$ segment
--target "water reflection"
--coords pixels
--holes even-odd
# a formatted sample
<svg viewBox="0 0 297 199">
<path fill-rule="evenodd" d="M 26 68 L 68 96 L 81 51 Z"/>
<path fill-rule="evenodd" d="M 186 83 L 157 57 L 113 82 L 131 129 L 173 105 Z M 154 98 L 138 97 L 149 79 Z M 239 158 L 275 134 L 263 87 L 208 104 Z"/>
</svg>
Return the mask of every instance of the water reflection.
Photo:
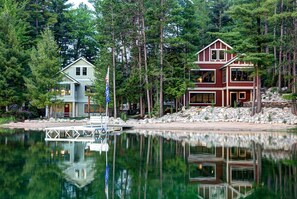
<svg viewBox="0 0 297 199">
<path fill-rule="evenodd" d="M 207 132 L 203 133 L 158 131 L 160 132 L 143 131 L 135 133 L 125 133 L 112 135 L 100 141 L 101 145 L 93 146 L 85 142 L 44 142 L 44 132 L 29 132 L 10 135 L 0 136 L 0 187 L 1 191 L 0 198 L 237 198 L 241 197 L 260 198 L 267 196 L 271 198 L 297 198 L 297 155 L 296 151 L 297 147 L 296 135 L 281 133 L 237 133 Z"/>
</svg>

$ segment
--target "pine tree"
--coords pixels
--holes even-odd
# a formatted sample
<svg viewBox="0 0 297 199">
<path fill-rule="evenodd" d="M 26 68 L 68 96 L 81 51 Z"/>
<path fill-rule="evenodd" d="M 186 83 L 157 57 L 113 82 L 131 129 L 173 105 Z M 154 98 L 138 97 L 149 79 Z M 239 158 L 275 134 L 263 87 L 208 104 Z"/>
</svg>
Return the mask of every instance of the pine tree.
<svg viewBox="0 0 297 199">
<path fill-rule="evenodd" d="M 41 38 L 37 42 L 37 47 L 32 49 L 31 54 L 31 59 L 29 64 L 32 74 L 30 78 L 26 78 L 26 86 L 28 90 L 28 97 L 32 105 L 39 108 L 43 108 L 51 106 L 54 102 L 54 98 L 56 95 L 55 89 L 59 81 L 61 81 L 61 75 L 60 71 L 61 63 L 59 55 L 58 47 L 54 39 L 53 33 L 48 29 L 47 29 L 41 34 Z"/>
<path fill-rule="evenodd" d="M 28 57 L 24 48 L 27 42 L 26 33 L 28 27 L 26 23 L 23 18 L 24 16 L 24 5 L 19 3 L 13 0 L 2 0 L 0 4 L 0 27 L 1 31 L 0 38 L 0 85 L 1 92 L 0 93 L 0 106 L 8 106 L 14 104 L 21 104 L 25 101 L 24 96 L 24 81 L 23 76 L 25 76 L 27 67 L 26 62 Z"/>
</svg>

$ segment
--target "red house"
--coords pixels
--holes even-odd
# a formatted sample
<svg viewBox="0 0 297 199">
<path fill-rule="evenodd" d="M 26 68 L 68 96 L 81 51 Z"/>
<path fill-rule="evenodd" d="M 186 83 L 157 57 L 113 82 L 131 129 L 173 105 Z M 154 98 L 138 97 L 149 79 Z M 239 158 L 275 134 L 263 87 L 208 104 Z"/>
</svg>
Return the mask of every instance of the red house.
<svg viewBox="0 0 297 199">
<path fill-rule="evenodd" d="M 196 86 L 192 88 L 188 88 L 188 101 L 190 106 L 207 106 L 211 105 L 218 106 L 232 106 L 239 105 L 246 101 L 250 101 L 252 99 L 253 81 L 252 73 L 253 71 L 253 65 L 239 60 L 239 58 L 236 54 L 227 52 L 233 48 L 219 38 L 197 53 L 197 60 L 195 63 L 198 67 L 190 71 L 190 76 L 191 80 Z"/>
</svg>

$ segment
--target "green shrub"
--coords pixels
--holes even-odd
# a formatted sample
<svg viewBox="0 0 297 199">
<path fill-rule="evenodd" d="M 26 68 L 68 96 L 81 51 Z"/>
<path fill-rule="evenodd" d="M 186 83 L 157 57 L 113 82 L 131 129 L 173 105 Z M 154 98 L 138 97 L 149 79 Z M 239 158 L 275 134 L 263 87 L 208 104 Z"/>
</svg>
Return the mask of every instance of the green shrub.
<svg viewBox="0 0 297 199">
<path fill-rule="evenodd" d="M 4 117 L 0 118 L 0 124 L 3 124 L 16 121 L 15 117 L 9 116 L 11 117 Z"/>
<path fill-rule="evenodd" d="M 125 112 L 121 112 L 120 118 L 124 121 L 127 121 L 127 114 Z"/>
</svg>

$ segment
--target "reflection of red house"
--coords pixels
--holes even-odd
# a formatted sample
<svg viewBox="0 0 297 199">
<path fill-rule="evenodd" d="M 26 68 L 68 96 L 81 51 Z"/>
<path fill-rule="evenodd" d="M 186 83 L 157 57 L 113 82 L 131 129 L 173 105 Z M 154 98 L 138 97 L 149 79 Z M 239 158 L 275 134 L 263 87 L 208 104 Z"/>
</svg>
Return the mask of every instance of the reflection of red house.
<svg viewBox="0 0 297 199">
<path fill-rule="evenodd" d="M 191 81 L 195 83 L 195 87 L 188 90 L 189 105 L 200 106 L 214 105 L 217 106 L 234 106 L 234 103 L 240 103 L 252 100 L 253 79 L 252 77 L 253 65 L 239 60 L 239 58 L 236 54 L 227 52 L 233 48 L 219 38 L 197 53 L 197 60 L 195 63 L 199 68 L 191 70 Z"/>
</svg>

